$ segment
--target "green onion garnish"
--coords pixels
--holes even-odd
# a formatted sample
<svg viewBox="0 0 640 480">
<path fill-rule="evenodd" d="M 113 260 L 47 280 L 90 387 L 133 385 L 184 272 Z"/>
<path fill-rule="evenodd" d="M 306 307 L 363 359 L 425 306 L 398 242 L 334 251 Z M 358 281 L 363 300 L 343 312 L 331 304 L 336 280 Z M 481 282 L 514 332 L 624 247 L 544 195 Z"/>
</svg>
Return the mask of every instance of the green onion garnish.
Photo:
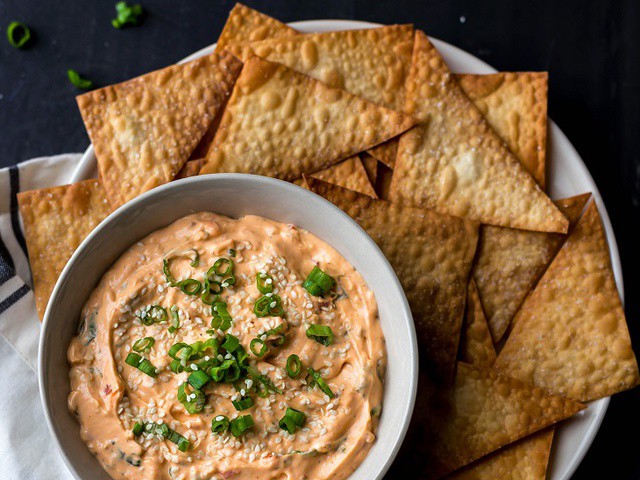
<svg viewBox="0 0 640 480">
<path fill-rule="evenodd" d="M 155 435 L 159 435 L 176 444 L 181 452 L 185 452 L 189 448 L 190 443 L 187 439 L 173 430 L 165 423 L 160 424 L 150 423 L 142 423 L 136 422 L 132 430 L 135 436 L 138 436 L 145 432 Z"/>
<path fill-rule="evenodd" d="M 68 69 L 67 74 L 70 81 L 73 85 L 79 89 L 84 90 L 90 90 L 95 86 L 91 80 L 81 77 L 79 73 L 72 69 Z"/>
<path fill-rule="evenodd" d="M 205 396 L 203 392 L 198 389 L 193 389 L 187 382 L 181 384 L 178 390 L 177 398 L 182 404 L 188 413 L 193 414 L 200 412 L 204 408 L 205 400 Z"/>
<path fill-rule="evenodd" d="M 185 368 L 182 364 L 180 360 L 176 359 L 174 359 L 170 364 L 170 368 L 175 374 L 183 372 Z"/>
<path fill-rule="evenodd" d="M 130 352 L 125 359 L 125 363 L 136 368 L 146 374 L 154 378 L 156 378 L 157 375 L 155 366 L 151 363 L 148 359 L 144 358 L 136 353 Z"/>
<path fill-rule="evenodd" d="M 288 407 L 286 411 L 285 415 L 279 422 L 279 426 L 290 434 L 294 434 L 298 427 L 302 427 L 304 424 L 306 419 L 306 415 L 304 413 L 292 408 Z"/>
<path fill-rule="evenodd" d="M 303 288 L 309 292 L 312 296 L 323 296 L 335 286 L 335 279 L 322 271 L 319 267 L 315 266 L 304 281 Z"/>
<path fill-rule="evenodd" d="M 143 14 L 143 10 L 140 4 L 131 5 L 124 1 L 120 1 L 116 3 L 115 8 L 117 13 L 117 17 L 111 21 L 112 26 L 119 29 L 127 25 L 138 25 L 140 22 Z"/>
<path fill-rule="evenodd" d="M 142 434 L 144 429 L 144 425 L 142 423 L 138 422 L 136 422 L 133 427 L 132 432 L 136 437 L 141 435 Z"/>
<path fill-rule="evenodd" d="M 228 250 L 228 253 L 230 257 L 236 257 L 236 253 L 237 253 L 235 249 L 232 248 Z"/>
<path fill-rule="evenodd" d="M 255 338 L 251 340 L 249 347 L 251 351 L 256 357 L 260 358 L 266 354 L 269 349 L 263 339 Z"/>
<path fill-rule="evenodd" d="M 223 277 L 230 275 L 233 271 L 234 264 L 232 260 L 222 257 L 215 261 L 213 267 L 209 270 L 208 274 L 212 271 L 217 275 Z"/>
<path fill-rule="evenodd" d="M 254 305 L 254 314 L 258 317 L 284 317 L 284 309 L 282 306 L 282 300 L 278 295 L 274 294 L 270 296 L 263 296 L 258 299 Z"/>
<path fill-rule="evenodd" d="M 187 295 L 193 296 L 198 295 L 202 292 L 203 288 L 202 283 L 194 279 L 189 278 L 179 282 L 177 285 L 181 290 L 181 291 Z"/>
<path fill-rule="evenodd" d="M 226 302 L 220 301 L 215 303 L 212 307 L 212 313 L 213 317 L 211 323 L 212 328 L 216 328 L 224 331 L 228 330 L 231 326 L 232 319 L 228 311 Z"/>
<path fill-rule="evenodd" d="M 168 352 L 168 354 L 171 358 L 180 360 L 182 359 L 187 360 L 191 354 L 193 349 L 187 343 L 180 342 L 171 346 Z"/>
<path fill-rule="evenodd" d="M 176 281 L 172 274 L 170 270 L 170 260 L 166 259 L 163 259 L 163 272 L 165 276 L 166 282 L 171 286 L 176 286 Z"/>
<path fill-rule="evenodd" d="M 330 346 L 333 342 L 334 336 L 331 328 L 323 325 L 310 324 L 306 331 L 306 336 L 310 339 L 314 340 L 321 344 L 325 346 Z"/>
<path fill-rule="evenodd" d="M 238 437 L 253 426 L 254 422 L 251 415 L 244 415 L 231 420 L 230 425 L 230 429 L 233 436 Z"/>
<path fill-rule="evenodd" d="M 271 276 L 265 273 L 258 273 L 256 277 L 256 284 L 259 291 L 263 294 L 271 293 L 273 290 L 273 280 Z"/>
<path fill-rule="evenodd" d="M 238 400 L 233 400 L 232 403 L 236 410 L 241 411 L 251 408 L 254 404 L 253 398 L 246 396 L 242 397 Z"/>
<path fill-rule="evenodd" d="M 31 32 L 28 26 L 21 22 L 14 21 L 9 24 L 7 31 L 7 37 L 10 44 L 15 48 L 23 48 L 27 45 L 31 38 Z"/>
<path fill-rule="evenodd" d="M 215 281 L 211 282 L 205 275 L 203 286 L 203 290 L 201 296 L 201 301 L 207 305 L 212 305 L 219 301 L 219 297 L 218 295 L 222 290 L 219 282 Z"/>
<path fill-rule="evenodd" d="M 276 393 L 281 394 L 284 392 L 275 386 L 271 380 L 266 376 L 261 374 L 256 367 L 252 366 L 248 366 L 247 371 L 254 381 L 258 390 L 258 395 L 262 398 L 268 397 L 272 393 Z"/>
<path fill-rule="evenodd" d="M 309 385 L 312 387 L 316 385 L 330 398 L 334 398 L 335 395 L 326 382 L 317 371 L 310 367 L 307 370 L 309 375 L 311 376 L 312 380 Z"/>
<path fill-rule="evenodd" d="M 153 347 L 155 343 L 155 339 L 152 337 L 145 337 L 141 339 L 138 339 L 133 345 L 132 349 L 136 352 L 140 353 L 145 352 L 149 350 Z"/>
<path fill-rule="evenodd" d="M 155 323 L 159 323 L 163 322 L 167 320 L 167 312 L 165 308 L 161 306 L 157 305 L 152 305 L 149 309 L 142 312 L 139 318 L 142 324 L 148 326 L 152 325 Z"/>
<path fill-rule="evenodd" d="M 298 355 L 292 354 L 287 358 L 286 365 L 286 369 L 287 375 L 291 378 L 296 378 L 300 374 L 302 367 L 302 363 Z"/>
<path fill-rule="evenodd" d="M 230 422 L 227 416 L 219 415 L 212 419 L 211 429 L 213 433 L 217 434 L 221 434 L 226 432 L 229 428 Z"/>
<path fill-rule="evenodd" d="M 225 340 L 222 344 L 221 347 L 230 353 L 234 352 L 239 345 L 240 344 L 239 339 L 235 336 L 230 334 L 226 334 L 225 336 Z"/>
<path fill-rule="evenodd" d="M 200 370 L 196 370 L 191 373 L 188 378 L 189 383 L 194 389 L 199 390 L 203 388 L 211 379 L 204 371 Z"/>
<path fill-rule="evenodd" d="M 171 325 L 168 330 L 169 333 L 173 333 L 179 329 L 180 327 L 180 322 L 178 310 L 176 306 L 172 306 L 170 310 L 172 319 L 171 320 Z"/>
<path fill-rule="evenodd" d="M 190 262 L 190 266 L 192 267 L 196 267 L 199 265 L 199 261 L 200 257 L 199 253 L 196 249 L 192 249 L 190 250 L 194 252 L 194 259 Z"/>
</svg>

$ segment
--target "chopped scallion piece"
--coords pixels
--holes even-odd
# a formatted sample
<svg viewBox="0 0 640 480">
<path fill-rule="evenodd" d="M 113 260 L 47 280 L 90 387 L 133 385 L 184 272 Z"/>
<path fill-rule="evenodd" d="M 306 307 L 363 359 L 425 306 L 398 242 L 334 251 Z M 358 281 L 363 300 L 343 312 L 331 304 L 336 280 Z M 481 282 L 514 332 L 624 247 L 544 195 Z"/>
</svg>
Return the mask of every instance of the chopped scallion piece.
<svg viewBox="0 0 640 480">
<path fill-rule="evenodd" d="M 189 374 L 188 381 L 194 389 L 199 390 L 203 388 L 211 379 L 206 373 L 201 370 L 196 370 Z"/>
<path fill-rule="evenodd" d="M 155 339 L 152 337 L 144 337 L 144 338 L 136 340 L 133 345 L 132 349 L 136 352 L 140 353 L 145 352 L 149 350 L 153 347 L 155 343 Z"/>
<path fill-rule="evenodd" d="M 178 310 L 176 306 L 175 305 L 170 308 L 172 320 L 171 318 L 171 325 L 168 330 L 169 333 L 173 333 L 179 329 L 180 327 L 180 322 Z"/>
<path fill-rule="evenodd" d="M 310 324 L 306 331 L 306 336 L 310 339 L 314 340 L 321 344 L 325 346 L 330 346 L 333 342 L 334 336 L 331 328 L 327 326 L 315 324 Z"/>
<path fill-rule="evenodd" d="M 304 281 L 303 288 L 308 291 L 311 295 L 318 296 L 323 296 L 335 286 L 335 279 L 321 270 L 319 267 L 315 266 Z"/>
<path fill-rule="evenodd" d="M 79 73 L 72 69 L 68 69 L 67 74 L 70 81 L 73 85 L 79 89 L 84 90 L 90 90 L 95 86 L 91 80 L 81 77 Z"/>
<path fill-rule="evenodd" d="M 157 375 L 155 366 L 147 359 L 141 356 L 136 353 L 130 352 L 125 359 L 125 363 L 136 368 L 146 374 L 154 378 L 156 378 Z"/>
<path fill-rule="evenodd" d="M 111 20 L 112 26 L 119 29 L 127 25 L 137 25 L 140 23 L 143 13 L 142 5 L 138 4 L 131 5 L 124 1 L 120 1 L 116 3 L 115 8 L 117 13 L 117 17 Z"/>
<path fill-rule="evenodd" d="M 194 252 L 194 257 L 190 264 L 191 267 L 196 267 L 200 264 L 199 263 L 200 256 L 198 251 L 194 249 L 192 249 L 190 250 Z"/>
<path fill-rule="evenodd" d="M 142 434 L 144 429 L 144 425 L 142 423 L 138 422 L 136 422 L 132 430 L 133 433 L 136 437 Z"/>
<path fill-rule="evenodd" d="M 257 338 L 251 340 L 249 347 L 251 351 L 256 357 L 260 358 L 266 354 L 268 350 L 268 348 L 264 340 Z"/>
<path fill-rule="evenodd" d="M 163 322 L 167 320 L 167 312 L 165 308 L 161 306 L 157 305 L 152 305 L 149 309 L 142 312 L 140 317 L 139 317 L 142 324 L 148 326 L 152 325 L 155 323 L 159 323 Z"/>
<path fill-rule="evenodd" d="M 230 429 L 233 436 L 238 437 L 253 426 L 254 422 L 251 415 L 243 415 L 245 416 L 240 416 L 230 421 Z"/>
<path fill-rule="evenodd" d="M 202 283 L 194 279 L 189 278 L 179 282 L 176 286 L 179 286 L 180 290 L 187 295 L 193 296 L 198 295 L 202 292 L 203 288 Z"/>
<path fill-rule="evenodd" d="M 301 373 L 302 365 L 301 361 L 298 355 L 292 354 L 287 358 L 286 365 L 286 369 L 287 375 L 291 378 L 295 378 Z"/>
<path fill-rule="evenodd" d="M 265 294 L 273 292 L 273 280 L 271 276 L 265 273 L 258 273 L 256 277 L 256 285 L 261 294 Z"/>
<path fill-rule="evenodd" d="M 221 347 L 230 353 L 234 352 L 239 345 L 240 344 L 239 339 L 235 336 L 230 334 L 226 334 L 225 336 L 225 340 L 222 344 Z"/>
<path fill-rule="evenodd" d="M 310 382 L 310 386 L 314 386 L 316 385 L 330 398 L 334 398 L 335 395 L 329 386 L 326 382 L 317 371 L 310 367 L 307 370 L 312 379 L 312 382 Z"/>
<path fill-rule="evenodd" d="M 204 408 L 205 400 L 205 396 L 203 392 L 198 389 L 192 388 L 190 384 L 185 382 L 181 384 L 178 390 L 177 398 L 182 404 L 188 413 L 193 414 L 200 412 Z"/>
<path fill-rule="evenodd" d="M 242 397 L 238 400 L 233 400 L 232 403 L 235 408 L 239 411 L 243 411 L 250 408 L 254 405 L 254 400 L 250 397 Z"/>
<path fill-rule="evenodd" d="M 21 22 L 14 21 L 9 24 L 7 31 L 7 37 L 9 42 L 13 47 L 18 49 L 26 47 L 31 38 L 31 32 L 28 26 Z"/>
<path fill-rule="evenodd" d="M 255 302 L 253 312 L 258 317 L 283 317 L 285 312 L 282 306 L 282 299 L 277 295 L 276 294 L 269 296 L 262 296 Z"/>
<path fill-rule="evenodd" d="M 306 415 L 304 413 L 292 408 L 288 407 L 286 411 L 285 415 L 279 422 L 279 426 L 290 434 L 294 434 L 298 427 L 302 427 L 304 424 L 306 419 Z"/>
<path fill-rule="evenodd" d="M 230 422 L 227 416 L 219 415 L 212 419 L 211 429 L 213 433 L 218 434 L 222 434 L 226 432 L 229 428 Z"/>
</svg>

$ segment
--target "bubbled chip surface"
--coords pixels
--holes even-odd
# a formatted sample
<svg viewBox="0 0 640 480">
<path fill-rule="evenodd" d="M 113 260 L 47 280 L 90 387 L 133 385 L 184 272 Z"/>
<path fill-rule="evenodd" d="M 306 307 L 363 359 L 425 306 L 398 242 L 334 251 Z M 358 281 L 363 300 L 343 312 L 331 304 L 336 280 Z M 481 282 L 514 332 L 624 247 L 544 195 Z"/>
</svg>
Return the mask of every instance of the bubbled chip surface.
<svg viewBox="0 0 640 480">
<path fill-rule="evenodd" d="M 245 42 L 253 42 L 269 38 L 278 38 L 296 35 L 297 31 L 289 27 L 285 24 L 269 16 L 240 3 L 236 3 L 232 9 L 218 40 L 216 50 L 221 52 L 229 44 Z"/>
<path fill-rule="evenodd" d="M 259 174 L 291 181 L 301 177 L 303 173 L 315 173 L 399 134 L 415 124 L 415 120 L 404 114 L 371 103 L 342 90 L 331 87 L 279 64 L 253 56 L 245 64 L 223 115 L 221 122 L 201 173 L 236 172 Z"/>
<path fill-rule="evenodd" d="M 44 189 L 27 191 L 18 194 L 18 203 L 24 226 L 38 314 L 42 320 L 51 293 L 59 276 L 70 257 L 81 242 L 112 210 L 100 181 L 93 179 L 73 184 Z"/>
<path fill-rule="evenodd" d="M 419 209 L 405 208 L 383 201 L 374 199 L 315 179 L 306 177 L 310 189 L 333 203 L 353 218 L 376 242 L 393 267 L 403 287 L 412 311 L 421 349 L 421 359 L 430 372 L 445 380 L 451 378 L 456 356 L 467 289 L 467 283 L 477 239 L 477 224 L 453 217 Z"/>
<path fill-rule="evenodd" d="M 246 62 L 253 54 L 283 65 L 310 76 L 334 88 L 340 88 L 369 101 L 388 108 L 401 111 L 404 106 L 404 96 L 405 80 L 409 70 L 414 31 L 412 25 L 393 25 L 379 28 L 301 35 L 246 44 L 228 46 L 229 51 Z"/>
<path fill-rule="evenodd" d="M 470 279 L 467 294 L 467 300 L 464 319 L 461 334 L 459 351 L 458 356 L 458 360 L 480 367 L 490 367 L 496 359 L 496 353 L 488 326 L 487 321 L 482 308 L 475 283 L 472 278 Z"/>
<path fill-rule="evenodd" d="M 405 204 L 424 207 L 488 224 L 540 231 L 567 232 L 568 221 L 553 204 L 489 125 L 458 85 L 441 57 L 423 32 L 417 31 L 415 37 L 412 68 L 407 87 L 407 98 L 405 111 L 419 119 L 422 123 L 401 137 L 391 189 L 391 199 Z"/>
<path fill-rule="evenodd" d="M 491 335 L 496 345 L 502 339 L 518 309 L 527 295 L 542 275 L 566 238 L 564 234 L 536 232 L 492 226 L 481 226 L 479 242 L 473 273 L 483 308 L 487 317 Z M 586 193 L 573 197 L 559 200 L 554 203 L 569 220 L 571 229 L 576 224 L 591 194 Z"/>
<path fill-rule="evenodd" d="M 547 111 L 548 77 L 547 72 L 503 72 L 487 75 L 460 74 L 455 76 L 460 86 L 478 108 L 489 124 L 507 144 L 511 152 L 518 158 L 525 168 L 536 180 L 541 187 L 545 188 L 545 166 L 547 131 Z"/>
<path fill-rule="evenodd" d="M 101 177 L 109 200 L 113 206 L 117 207 L 145 191 L 172 180 L 183 165 L 210 125 L 218 110 L 230 93 L 241 67 L 241 63 L 228 53 L 209 55 L 185 64 L 168 67 L 127 81 L 90 92 L 76 98 L 88 133 L 94 146 Z"/>
<path fill-rule="evenodd" d="M 439 478 L 507 445 L 571 416 L 584 408 L 583 404 L 563 397 L 551 395 L 543 390 L 489 369 L 480 369 L 458 361 L 455 382 L 451 387 L 435 386 L 422 377 L 409 436 L 404 445 L 406 460 L 413 460 L 417 468 L 423 469 L 416 478 Z"/>
<path fill-rule="evenodd" d="M 326 169 L 311 175 L 313 177 L 326 182 L 334 184 L 347 189 L 355 191 L 374 198 L 378 198 L 368 177 L 367 172 L 359 156 L 355 156 Z"/>
<path fill-rule="evenodd" d="M 634 387 L 639 381 L 638 368 L 631 344 L 623 310 L 611 267 L 607 242 L 595 202 L 592 202 L 534 290 L 527 298 L 513 320 L 514 326 L 495 364 L 495 368 L 554 393 L 586 402 Z"/>
</svg>

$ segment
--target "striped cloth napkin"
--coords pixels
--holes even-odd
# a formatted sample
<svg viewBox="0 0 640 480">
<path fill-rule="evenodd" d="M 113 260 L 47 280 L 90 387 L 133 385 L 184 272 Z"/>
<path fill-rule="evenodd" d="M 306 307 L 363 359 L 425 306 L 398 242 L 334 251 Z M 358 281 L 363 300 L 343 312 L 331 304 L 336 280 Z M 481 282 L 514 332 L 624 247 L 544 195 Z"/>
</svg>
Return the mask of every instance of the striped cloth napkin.
<svg viewBox="0 0 640 480">
<path fill-rule="evenodd" d="M 31 286 L 31 278 L 24 236 L 20 220 L 16 195 L 20 191 L 60 185 L 69 183 L 81 157 L 81 154 L 66 154 L 57 156 L 37 158 L 6 169 L 0 169 L 0 383 L 4 392 L 0 396 L 0 465 L 3 477 L 24 480 L 73 479 L 59 455 L 46 425 L 40 402 L 37 378 L 37 349 L 40 327 Z"/>
</svg>

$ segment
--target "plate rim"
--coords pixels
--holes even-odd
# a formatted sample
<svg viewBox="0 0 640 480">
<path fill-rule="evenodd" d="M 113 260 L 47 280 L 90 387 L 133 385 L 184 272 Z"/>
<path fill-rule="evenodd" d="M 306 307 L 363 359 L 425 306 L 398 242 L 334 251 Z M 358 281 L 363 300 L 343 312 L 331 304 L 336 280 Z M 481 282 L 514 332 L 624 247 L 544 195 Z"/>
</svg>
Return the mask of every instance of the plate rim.
<svg viewBox="0 0 640 480">
<path fill-rule="evenodd" d="M 624 285 L 621 262 L 615 234 L 605 205 L 599 190 L 583 159 L 565 134 L 552 119 L 548 118 L 547 152 L 551 152 L 553 143 L 557 145 L 572 164 L 572 168 L 577 168 L 588 184 L 599 211 L 605 231 L 616 283 L 621 300 L 624 307 Z M 578 468 L 594 440 L 603 421 L 610 402 L 610 396 L 593 401 L 589 405 L 594 409 L 592 418 L 583 437 L 574 450 L 567 467 L 561 472 L 553 471 L 556 442 L 553 443 L 548 473 L 553 480 L 568 480 Z M 383 24 L 356 20 L 332 19 L 319 19 L 291 22 L 286 24 L 291 27 L 303 31 L 304 33 L 373 28 L 384 26 Z M 428 36 L 438 51 L 447 51 L 448 55 L 454 54 L 463 57 L 465 63 L 473 64 L 466 73 L 488 74 L 498 72 L 495 68 L 472 54 L 454 45 L 440 39 Z M 83 154 L 79 163 L 71 177 L 71 183 L 91 178 L 97 164 L 93 147 L 91 143 Z M 181 64 L 213 52 L 217 43 L 213 43 L 196 51 L 176 63 Z"/>
</svg>

